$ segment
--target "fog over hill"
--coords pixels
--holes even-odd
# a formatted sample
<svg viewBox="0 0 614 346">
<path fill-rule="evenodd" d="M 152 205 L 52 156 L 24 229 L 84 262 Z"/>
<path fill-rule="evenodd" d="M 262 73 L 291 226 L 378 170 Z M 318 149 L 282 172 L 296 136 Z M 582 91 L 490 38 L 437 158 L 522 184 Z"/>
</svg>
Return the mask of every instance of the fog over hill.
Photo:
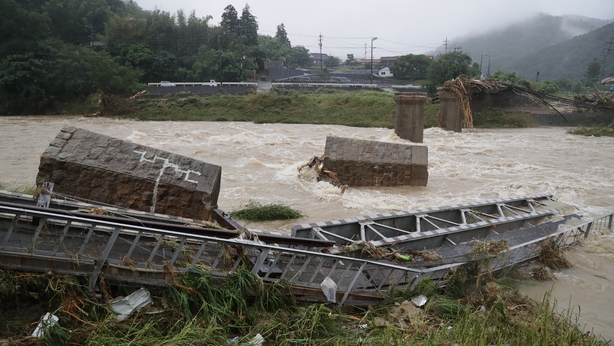
<svg viewBox="0 0 614 346">
<path fill-rule="evenodd" d="M 459 49 L 470 55 L 474 62 L 482 62 L 484 75 L 488 70 L 488 65 L 490 61 L 490 73 L 500 70 L 507 72 L 513 71 L 526 78 L 535 79 L 536 71 L 540 71 L 540 79 L 546 79 L 566 77 L 571 79 L 582 76 L 586 69 L 587 64 L 595 58 L 601 61 L 601 53 L 606 46 L 604 41 L 609 41 L 608 32 L 614 38 L 614 27 L 610 24 L 614 20 L 605 20 L 573 15 L 557 16 L 542 13 L 522 21 L 497 29 L 492 29 L 474 36 L 466 36 L 450 40 L 447 49 L 450 51 Z M 564 45 L 569 51 L 554 50 L 549 49 L 573 39 L 573 41 Z M 442 46 L 435 53 L 443 53 L 446 47 Z M 557 67 L 566 60 L 565 68 Z M 610 60 L 614 60 L 614 50 L 612 52 Z M 602 30 L 597 34 L 590 34 L 598 30 Z M 586 42 L 582 43 L 585 39 L 592 43 Z M 558 57 L 553 55 L 555 51 Z"/>
</svg>

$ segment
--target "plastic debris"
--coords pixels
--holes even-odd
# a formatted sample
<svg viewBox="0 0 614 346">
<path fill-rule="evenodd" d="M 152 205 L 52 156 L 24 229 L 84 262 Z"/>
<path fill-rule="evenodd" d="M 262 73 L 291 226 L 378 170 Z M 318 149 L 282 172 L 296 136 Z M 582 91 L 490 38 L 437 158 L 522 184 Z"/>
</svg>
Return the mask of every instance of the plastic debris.
<svg viewBox="0 0 614 346">
<path fill-rule="evenodd" d="M 411 261 L 413 257 L 410 255 L 404 255 L 397 253 L 395 253 L 397 259 L 404 261 Z"/>
<path fill-rule="evenodd" d="M 52 327 L 58 323 L 59 319 L 58 317 L 48 312 L 42 317 L 42 318 L 32 334 L 32 336 L 38 338 L 42 338 L 47 331 Z"/>
<path fill-rule="evenodd" d="M 336 296 L 337 286 L 335 282 L 331 278 L 327 276 L 320 285 L 323 292 L 329 302 L 336 303 Z"/>
<path fill-rule="evenodd" d="M 421 307 L 423 306 L 427 303 L 428 299 L 425 295 L 419 295 L 411 299 L 411 302 L 417 307 Z"/>
<path fill-rule="evenodd" d="M 262 335 L 258 333 L 255 337 L 250 340 L 245 346 L 262 346 L 264 343 L 264 339 Z"/>
<path fill-rule="evenodd" d="M 122 321 L 129 317 L 133 313 L 153 303 L 150 293 L 146 289 L 142 288 L 124 298 L 112 300 L 110 303 L 112 310 L 118 314 L 116 318 L 118 321 Z"/>
</svg>

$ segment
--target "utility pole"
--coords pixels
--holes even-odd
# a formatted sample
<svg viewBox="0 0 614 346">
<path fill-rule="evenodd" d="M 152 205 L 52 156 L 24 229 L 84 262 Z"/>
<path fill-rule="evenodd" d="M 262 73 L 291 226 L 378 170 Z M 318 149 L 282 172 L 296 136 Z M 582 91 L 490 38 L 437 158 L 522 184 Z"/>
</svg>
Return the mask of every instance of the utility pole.
<svg viewBox="0 0 614 346">
<path fill-rule="evenodd" d="M 462 46 L 456 46 L 458 47 L 454 47 L 454 52 L 456 52 L 458 50 L 460 53 L 462 50 Z"/>
<path fill-rule="evenodd" d="M 218 43 L 218 65 L 219 63 L 218 70 L 219 84 L 220 94 L 222 90 L 222 83 L 223 85 L 222 78 L 222 55 L 220 37 L 219 32 L 217 35 Z"/>
<path fill-rule="evenodd" d="M 480 75 L 481 77 L 483 75 L 483 71 L 482 67 L 483 59 L 484 57 L 488 57 L 489 61 L 488 69 L 488 73 L 487 73 L 486 77 L 489 77 L 490 73 L 490 58 L 489 54 L 483 54 L 482 52 L 481 56 L 480 65 Z"/>
<path fill-rule="evenodd" d="M 608 48 L 605 49 L 604 57 L 603 57 L 600 68 L 597 85 L 598 85 L 599 89 L 600 89 L 601 82 L 602 78 L 602 73 L 610 51 L 614 49 L 613 44 L 614 46 L 614 37 L 608 42 L 605 43 L 608 44 Z"/>
<path fill-rule="evenodd" d="M 488 64 L 487 77 L 490 77 L 490 56 L 489 58 Z"/>
<path fill-rule="evenodd" d="M 447 53 L 448 47 L 448 41 L 447 36 L 444 42 L 445 49 L 445 53 Z"/>
<path fill-rule="evenodd" d="M 320 32 L 319 39 L 319 44 L 320 54 L 319 59 L 320 57 L 320 61 L 321 73 L 323 70 L 323 65 L 322 48 L 322 37 L 323 37 Z"/>
<path fill-rule="evenodd" d="M 366 62 L 367 56 L 367 44 L 365 44 L 364 58 Z"/>
<path fill-rule="evenodd" d="M 377 40 L 377 37 L 372 37 L 371 40 L 371 51 L 370 68 L 371 72 L 370 73 L 370 84 L 373 84 L 373 41 Z"/>
</svg>

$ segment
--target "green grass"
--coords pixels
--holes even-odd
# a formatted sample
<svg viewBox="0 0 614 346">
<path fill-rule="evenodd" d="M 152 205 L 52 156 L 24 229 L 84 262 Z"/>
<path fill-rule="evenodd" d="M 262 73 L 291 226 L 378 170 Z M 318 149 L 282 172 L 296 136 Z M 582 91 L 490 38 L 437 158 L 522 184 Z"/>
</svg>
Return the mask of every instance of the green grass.
<svg viewBox="0 0 614 346">
<path fill-rule="evenodd" d="M 37 189 L 38 188 L 34 185 L 21 185 L 11 184 L 0 182 L 0 190 L 2 190 L 20 193 L 25 194 L 34 195 Z"/>
<path fill-rule="evenodd" d="M 303 92 L 279 89 L 274 89 L 268 93 L 255 93 L 247 95 L 219 95 L 203 97 L 193 96 L 184 98 L 174 97 L 151 99 L 139 99 L 129 102 L 129 106 L 138 109 L 138 113 L 121 115 L 125 117 L 136 118 L 141 120 L 206 121 L 248 121 L 258 123 L 328 124 L 362 127 L 393 127 L 396 107 L 392 94 L 383 92 L 367 91 L 347 92 L 318 89 L 312 92 Z"/>
<path fill-rule="evenodd" d="M 247 95 L 233 95 L 195 96 L 183 97 L 173 96 L 162 98 L 144 98 L 131 101 L 127 104 L 130 108 L 139 109 L 137 113 L 120 115 L 124 117 L 135 118 L 142 120 L 207 121 L 248 121 L 256 123 L 326 124 L 362 127 L 373 127 L 394 128 L 396 105 L 391 93 L 375 91 L 355 91 L 351 92 L 322 88 L 311 91 L 299 91 L 273 88 L 270 93 L 254 93 Z M 478 128 L 523 127 L 535 127 L 529 113 L 509 113 L 490 110 L 485 112 L 474 114 L 474 126 Z M 436 127 L 439 104 L 427 103 L 424 108 L 424 128 Z"/>
<path fill-rule="evenodd" d="M 120 322 L 102 300 L 87 295 L 87 284 L 67 276 L 0 271 L 0 307 L 7 311 L 22 311 L 24 304 L 41 304 L 41 311 L 50 311 L 60 318 L 60 323 L 54 327 L 38 342 L 18 335 L 30 335 L 36 323 L 29 320 L 18 328 L 7 331 L 0 320 L 0 341 L 10 344 L 71 345 L 225 345 L 228 340 L 237 337 L 240 345 L 246 345 L 255 335 L 262 334 L 266 345 L 455 345 L 607 345 L 577 327 L 573 307 L 558 313 L 548 294 L 540 301 L 533 301 L 511 288 L 491 282 L 482 285 L 478 292 L 462 298 L 449 297 L 430 280 L 424 280 L 414 290 L 398 291 L 380 304 L 365 310 L 341 308 L 330 304 L 297 305 L 289 284 L 284 281 L 266 285 L 247 268 L 240 267 L 228 278 L 217 278 L 206 272 L 194 272 L 177 277 L 169 288 L 147 287 L 154 298 L 154 308 L 165 310 L 159 314 L 148 315 L 141 311 Z M 413 316 L 405 315 L 397 308 L 403 301 L 410 299 L 417 294 L 425 294 L 430 299 L 426 306 Z M 109 287 L 103 280 L 100 284 L 110 296 L 125 295 L 137 289 L 133 287 Z"/>
<path fill-rule="evenodd" d="M 264 221 L 281 220 L 296 219 L 303 216 L 301 212 L 291 208 L 291 207 L 279 204 L 269 204 L 263 205 L 257 202 L 250 202 L 245 208 L 234 211 L 230 213 L 233 218 L 249 221 Z"/>
<path fill-rule="evenodd" d="M 600 128 L 596 127 L 582 127 L 568 131 L 568 133 L 572 134 L 588 136 L 602 137 L 600 136 L 614 137 L 614 129 L 611 125 L 607 127 Z"/>
</svg>

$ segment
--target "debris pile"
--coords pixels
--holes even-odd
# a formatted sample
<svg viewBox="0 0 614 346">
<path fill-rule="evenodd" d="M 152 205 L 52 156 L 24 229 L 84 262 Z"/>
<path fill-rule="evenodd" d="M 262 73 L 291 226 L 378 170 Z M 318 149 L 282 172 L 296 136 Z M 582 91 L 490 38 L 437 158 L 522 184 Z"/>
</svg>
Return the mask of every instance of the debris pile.
<svg viewBox="0 0 614 346">
<path fill-rule="evenodd" d="M 463 115 L 463 121 L 466 127 L 473 130 L 473 117 L 470 105 L 471 95 L 471 90 L 470 88 L 472 84 L 482 84 L 485 88 L 487 84 L 493 84 L 491 83 L 485 83 L 485 81 L 481 81 L 469 80 L 465 75 L 461 75 L 453 80 L 445 82 L 441 91 L 449 92 L 455 95 L 459 106 Z M 441 120 L 441 107 L 437 119 L 440 127 L 445 128 Z"/>
<path fill-rule="evenodd" d="M 600 93 L 596 93 L 591 96 L 583 95 L 575 95 L 573 100 L 582 103 L 577 105 L 578 111 L 579 111 L 583 108 L 582 104 L 587 105 L 603 107 L 610 108 L 614 109 L 614 98 L 605 94 Z"/>
</svg>

